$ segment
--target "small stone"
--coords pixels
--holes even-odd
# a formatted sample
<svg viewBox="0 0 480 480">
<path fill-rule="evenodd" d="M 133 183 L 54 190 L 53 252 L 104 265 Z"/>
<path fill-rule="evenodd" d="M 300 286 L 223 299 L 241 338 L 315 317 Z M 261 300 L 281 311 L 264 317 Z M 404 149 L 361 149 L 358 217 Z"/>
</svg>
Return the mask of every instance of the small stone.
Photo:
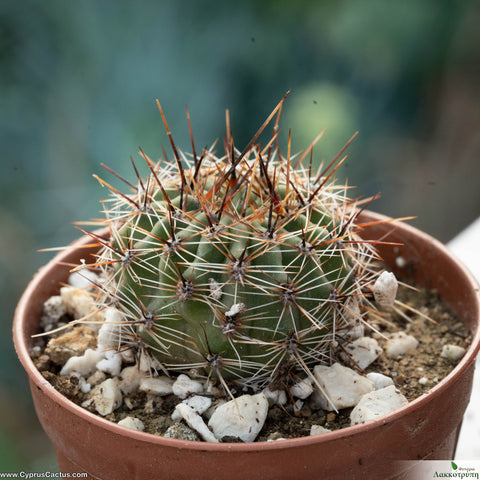
<svg viewBox="0 0 480 480">
<path fill-rule="evenodd" d="M 312 425 L 310 429 L 310 433 L 311 437 L 313 435 L 323 434 L 332 431 L 319 425 Z"/>
<path fill-rule="evenodd" d="M 326 416 L 326 421 L 330 423 L 335 421 L 336 417 L 336 414 L 333 412 L 328 412 Z"/>
<path fill-rule="evenodd" d="M 83 318 L 88 316 L 90 320 L 95 321 L 103 318 L 103 314 L 96 315 L 97 310 L 93 296 L 85 290 L 76 288 L 69 286 L 65 286 L 60 289 L 60 294 L 66 306 L 67 312 L 77 319 Z"/>
<path fill-rule="evenodd" d="M 90 384 L 86 381 L 84 377 L 79 377 L 79 387 L 82 393 L 89 393 L 91 390 L 91 384 Z"/>
<path fill-rule="evenodd" d="M 95 386 L 101 383 L 105 380 L 106 380 L 106 374 L 103 372 L 96 370 L 94 373 L 87 378 L 87 384 L 88 382 L 91 386 Z"/>
<path fill-rule="evenodd" d="M 88 289 L 95 285 L 95 284 L 99 282 L 99 276 L 94 272 L 85 268 L 81 270 L 76 271 L 69 275 L 68 282 L 69 285 L 77 289 Z"/>
<path fill-rule="evenodd" d="M 360 337 L 344 347 L 348 354 L 342 353 L 342 357 L 345 361 L 353 363 L 356 366 L 363 370 L 376 360 L 383 352 L 383 350 L 375 339 L 370 337 Z"/>
<path fill-rule="evenodd" d="M 385 415 L 407 404 L 408 402 L 406 398 L 392 385 L 370 393 L 365 394 L 360 401 L 352 411 L 350 415 L 351 425 L 367 422 L 367 421 L 374 420 L 381 416 Z"/>
<path fill-rule="evenodd" d="M 118 425 L 124 426 L 124 427 L 139 431 L 144 431 L 145 429 L 143 422 L 139 419 L 134 417 L 128 416 L 118 422 Z"/>
<path fill-rule="evenodd" d="M 120 373 L 120 381 L 119 386 L 123 394 L 130 394 L 138 390 L 142 379 L 142 377 L 137 366 L 130 366 L 124 368 Z"/>
<path fill-rule="evenodd" d="M 64 365 L 70 357 L 83 355 L 87 349 L 95 349 L 97 344 L 96 337 L 94 330 L 86 326 L 82 325 L 83 326 L 78 326 L 67 332 L 55 338 L 50 339 L 46 348 L 45 353 L 50 356 L 51 361 L 57 365 Z"/>
<path fill-rule="evenodd" d="M 283 433 L 277 432 L 272 432 L 267 438 L 267 442 L 269 442 L 281 440 L 285 440 L 285 439 L 282 434 Z"/>
<path fill-rule="evenodd" d="M 140 379 L 139 390 L 147 393 L 152 395 L 165 396 L 171 394 L 173 391 L 173 380 L 165 376 L 159 377 L 143 377 Z"/>
<path fill-rule="evenodd" d="M 39 371 L 49 370 L 51 365 L 50 357 L 48 355 L 45 354 L 41 355 L 36 359 L 34 359 L 34 363 L 36 367 Z"/>
<path fill-rule="evenodd" d="M 421 377 L 418 381 L 419 384 L 424 386 L 428 384 L 428 378 L 426 377 Z"/>
<path fill-rule="evenodd" d="M 386 351 L 386 355 L 390 358 L 397 358 L 411 350 L 415 350 L 419 344 L 418 340 L 414 336 L 408 335 L 402 331 L 391 333 L 391 335 L 385 347 Z"/>
<path fill-rule="evenodd" d="M 263 393 L 267 399 L 269 403 L 269 405 L 285 405 L 287 402 L 287 396 L 285 391 L 283 390 L 272 390 L 268 387 L 263 390 Z"/>
<path fill-rule="evenodd" d="M 188 426 L 182 422 L 176 422 L 167 429 L 163 436 L 167 438 L 173 438 L 188 441 L 199 441 L 200 439 L 199 435 L 193 430 Z"/>
<path fill-rule="evenodd" d="M 57 295 L 53 296 L 46 300 L 43 307 L 43 314 L 41 320 L 41 325 L 44 331 L 48 331 L 52 329 L 54 324 L 55 324 L 67 313 L 67 309 L 65 304 L 61 296 Z"/>
<path fill-rule="evenodd" d="M 378 390 L 394 384 L 393 380 L 392 378 L 380 373 L 375 372 L 371 372 L 366 375 L 366 377 L 370 380 L 374 382 L 376 390 Z"/>
<path fill-rule="evenodd" d="M 96 365 L 97 369 L 113 376 L 117 376 L 120 374 L 122 365 L 122 356 L 117 352 L 110 350 L 104 353 L 106 358 L 100 360 Z"/>
<path fill-rule="evenodd" d="M 293 404 L 293 409 L 294 415 L 296 415 L 297 417 L 298 414 L 302 409 L 304 405 L 304 402 L 300 399 L 298 398 Z"/>
<path fill-rule="evenodd" d="M 136 354 L 137 352 L 133 349 L 128 348 L 126 349 L 121 349 L 119 353 L 121 354 L 123 362 L 126 364 L 130 363 L 134 363 L 136 359 Z"/>
<path fill-rule="evenodd" d="M 237 437 L 246 442 L 253 442 L 262 428 L 268 413 L 268 402 L 264 394 L 261 393 L 256 395 L 243 395 L 222 405 L 217 408 L 211 417 L 208 424 L 211 427 L 216 438 L 220 440 L 225 437 Z"/>
<path fill-rule="evenodd" d="M 90 398 L 93 402 L 95 409 L 100 415 L 105 416 L 111 413 L 122 404 L 122 395 L 117 381 L 111 378 L 109 378 L 97 386 L 91 391 Z"/>
<path fill-rule="evenodd" d="M 118 309 L 111 307 L 105 310 L 104 315 L 104 321 L 98 331 L 98 339 L 97 337 L 99 351 L 105 352 L 112 349 L 117 350 L 121 343 L 121 333 L 123 326 L 125 323 L 125 317 Z"/>
<path fill-rule="evenodd" d="M 210 431 L 200 415 L 197 413 L 189 406 L 184 403 L 179 403 L 175 408 L 179 415 L 181 417 L 185 420 L 189 427 L 198 432 L 201 437 L 206 441 L 212 443 L 218 443 L 216 436 Z"/>
<path fill-rule="evenodd" d="M 445 359 L 454 362 L 458 360 L 463 357 L 466 351 L 465 348 L 455 345 L 447 344 L 442 347 L 442 350 L 440 356 Z"/>
<path fill-rule="evenodd" d="M 374 383 L 370 380 L 360 375 L 353 370 L 338 363 L 336 363 L 329 367 L 321 365 L 314 366 L 314 375 L 320 387 L 315 393 L 315 398 L 322 408 L 328 411 L 337 410 L 354 406 L 359 402 L 362 395 L 375 389 Z"/>
<path fill-rule="evenodd" d="M 296 398 L 304 400 L 310 396 L 313 392 L 312 379 L 308 378 L 299 382 L 292 386 L 289 390 L 292 396 L 296 397 Z"/>
<path fill-rule="evenodd" d="M 197 413 L 201 415 L 209 409 L 212 404 L 211 398 L 202 396 L 196 395 L 182 401 L 191 408 Z M 172 415 L 172 420 L 177 420 L 181 418 L 179 413 L 176 409 Z"/>
<path fill-rule="evenodd" d="M 393 273 L 384 271 L 377 279 L 373 287 L 373 292 L 375 300 L 381 307 L 385 308 L 389 308 L 393 307 L 398 287 L 398 283 Z"/>
<path fill-rule="evenodd" d="M 172 388 L 173 393 L 180 398 L 184 399 L 189 395 L 193 393 L 203 393 L 203 384 L 198 381 L 190 379 L 187 375 L 181 373 L 177 378 L 175 382 L 173 383 Z"/>
<path fill-rule="evenodd" d="M 347 329 L 346 336 L 352 340 L 365 336 L 365 327 L 363 323 L 357 320 Z"/>
<path fill-rule="evenodd" d="M 96 365 L 101 358 L 101 355 L 95 350 L 87 349 L 83 355 L 70 357 L 61 370 L 59 375 L 73 375 L 75 374 L 86 377 L 93 373 L 96 369 Z"/>
</svg>

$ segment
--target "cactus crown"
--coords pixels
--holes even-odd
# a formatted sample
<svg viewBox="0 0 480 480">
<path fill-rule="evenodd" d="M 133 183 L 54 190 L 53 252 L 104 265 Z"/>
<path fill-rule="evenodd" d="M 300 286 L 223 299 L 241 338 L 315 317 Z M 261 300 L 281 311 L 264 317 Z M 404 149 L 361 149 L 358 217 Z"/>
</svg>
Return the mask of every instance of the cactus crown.
<svg viewBox="0 0 480 480">
<path fill-rule="evenodd" d="M 103 245 L 93 268 L 101 268 L 104 279 L 99 286 L 102 307 L 115 306 L 122 316 L 117 349 L 131 348 L 155 358 L 166 371 L 188 371 L 194 368 L 225 383 L 234 380 L 255 390 L 273 382 L 283 382 L 307 375 L 315 364 L 331 362 L 338 344 L 347 340 L 349 331 L 358 322 L 364 323 L 367 310 L 374 308 L 371 298 L 372 287 L 379 273 L 374 266 L 376 254 L 372 243 L 361 240 L 357 234 L 361 225 L 356 224 L 359 203 L 347 198 L 347 186 L 334 184 L 331 176 L 341 162 L 340 155 L 325 168 L 313 173 L 311 163 L 305 167 L 301 162 L 311 154 L 313 144 L 303 155 L 291 156 L 289 142 L 286 156 L 281 153 L 278 143 L 278 121 L 283 98 L 244 150 L 235 149 L 228 119 L 223 156 L 217 157 L 212 147 L 197 155 L 192 139 L 192 153 L 187 155 L 176 148 L 163 113 L 159 106 L 173 150 L 173 160 L 152 161 L 141 151 L 150 172 L 146 180 L 139 177 L 136 185 L 126 182 L 132 191 L 125 194 L 110 186 L 110 197 L 102 203 L 111 237 L 108 242 L 90 232 Z M 256 143 L 262 131 L 275 116 L 273 135 L 264 147 Z"/>
</svg>

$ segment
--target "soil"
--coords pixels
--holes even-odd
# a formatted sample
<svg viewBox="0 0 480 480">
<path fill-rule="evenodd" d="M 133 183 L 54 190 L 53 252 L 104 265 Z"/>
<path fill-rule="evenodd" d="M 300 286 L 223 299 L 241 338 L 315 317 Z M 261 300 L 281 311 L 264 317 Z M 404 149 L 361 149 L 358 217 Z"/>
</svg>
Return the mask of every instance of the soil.
<svg viewBox="0 0 480 480">
<path fill-rule="evenodd" d="M 405 288 L 400 288 L 398 297 L 402 302 L 410 305 L 420 313 L 407 310 L 397 313 L 383 313 L 372 322 L 377 332 L 371 334 L 385 350 L 388 335 L 395 331 L 403 331 L 419 340 L 418 347 L 397 359 L 392 359 L 383 354 L 362 373 L 375 372 L 382 373 L 392 378 L 397 389 L 410 401 L 425 393 L 443 379 L 455 366 L 458 361 L 453 362 L 439 356 L 443 345 L 450 344 L 467 348 L 470 340 L 470 335 L 467 329 L 441 301 L 435 291 L 423 291 L 418 292 Z M 309 435 L 311 425 L 320 425 L 332 431 L 350 425 L 349 417 L 351 409 L 345 409 L 337 413 L 323 411 L 307 400 L 299 411 L 294 412 L 293 404 L 271 407 L 264 426 L 256 441 L 274 440 L 281 438 L 291 438 Z M 189 429 L 183 424 L 172 420 L 171 415 L 179 399 L 173 396 L 150 398 L 144 393 L 137 393 L 125 398 L 122 406 L 104 418 L 117 422 L 130 415 L 138 418 L 145 424 L 145 431 L 153 434 L 171 436 L 174 429 Z M 36 346 L 32 351 L 32 358 L 42 374 L 58 391 L 80 406 L 88 396 L 81 391 L 78 378 L 74 376 L 59 376 L 60 368 L 51 361 L 50 352 L 45 350 L 46 341 L 44 337 L 40 337 Z M 190 430 L 181 438 L 198 439 L 196 433 Z"/>
</svg>

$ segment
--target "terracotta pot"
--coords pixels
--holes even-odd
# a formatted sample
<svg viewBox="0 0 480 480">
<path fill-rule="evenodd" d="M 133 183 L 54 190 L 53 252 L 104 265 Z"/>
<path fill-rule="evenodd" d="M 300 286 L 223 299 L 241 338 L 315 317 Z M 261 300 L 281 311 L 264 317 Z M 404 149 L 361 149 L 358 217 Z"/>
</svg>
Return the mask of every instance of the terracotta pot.
<svg viewBox="0 0 480 480">
<path fill-rule="evenodd" d="M 66 280 L 70 268 L 66 265 L 92 254 L 91 249 L 72 249 L 61 253 L 35 276 L 18 304 L 14 324 L 14 340 L 19 357 L 29 376 L 35 407 L 40 421 L 55 447 L 61 472 L 88 472 L 92 478 L 111 479 L 157 478 L 178 480 L 183 479 L 301 479 L 408 478 L 406 472 L 401 472 L 396 460 L 439 459 L 453 459 L 458 433 L 471 391 L 475 357 L 480 347 L 479 308 L 479 288 L 471 274 L 436 240 L 410 226 L 398 223 L 386 239 L 404 243 L 401 247 L 381 247 L 385 260 L 393 270 L 423 285 L 437 289 L 445 300 L 473 333 L 473 340 L 465 356 L 449 375 L 427 393 L 393 413 L 371 422 L 316 436 L 282 441 L 250 444 L 212 444 L 169 439 L 127 429 L 87 412 L 59 394 L 37 371 L 28 353 L 32 343 L 31 335 L 37 332 L 43 302 L 50 296 L 58 292 L 59 282 Z M 392 228 L 392 224 L 365 226 L 365 238 L 383 238 Z M 362 222 L 377 222 L 386 218 L 373 213 L 364 213 Z M 400 270 L 394 261 L 399 255 L 406 261 Z M 84 237 L 75 243 L 73 247 L 89 243 Z"/>
</svg>

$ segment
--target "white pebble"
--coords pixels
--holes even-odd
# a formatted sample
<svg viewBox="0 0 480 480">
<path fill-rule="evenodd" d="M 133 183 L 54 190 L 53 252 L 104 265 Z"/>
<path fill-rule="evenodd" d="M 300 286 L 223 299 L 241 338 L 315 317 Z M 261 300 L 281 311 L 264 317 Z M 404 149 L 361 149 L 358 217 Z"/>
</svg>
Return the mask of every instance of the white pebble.
<svg viewBox="0 0 480 480">
<path fill-rule="evenodd" d="M 136 354 L 137 352 L 133 349 L 127 348 L 123 348 L 119 353 L 121 354 L 123 362 L 126 363 L 133 363 L 136 359 Z"/>
<path fill-rule="evenodd" d="M 318 425 L 312 425 L 310 429 L 310 435 L 316 435 L 326 433 L 332 431 L 328 429 L 327 429 L 322 426 Z"/>
<path fill-rule="evenodd" d="M 82 393 L 89 393 L 91 390 L 91 384 L 86 381 L 84 377 L 79 377 L 79 386 Z"/>
<path fill-rule="evenodd" d="M 104 353 L 106 358 L 100 360 L 96 365 L 97 369 L 113 376 L 117 376 L 121 373 L 122 360 L 122 356 L 118 353 L 111 350 Z"/>
<path fill-rule="evenodd" d="M 82 356 L 74 356 L 68 359 L 61 371 L 59 375 L 77 375 L 85 377 L 93 373 L 96 369 L 96 365 L 102 358 L 101 354 L 96 351 L 91 349 L 87 349 Z"/>
<path fill-rule="evenodd" d="M 448 344 L 443 346 L 441 354 L 441 357 L 451 361 L 455 361 L 463 357 L 466 351 L 465 348 L 456 345 L 452 345 Z"/>
<path fill-rule="evenodd" d="M 354 425 L 376 419 L 381 416 L 389 413 L 407 404 L 408 402 L 406 398 L 392 385 L 382 389 L 363 395 L 357 406 L 352 411 L 350 415 L 351 424 Z"/>
<path fill-rule="evenodd" d="M 312 380 L 313 379 L 307 378 L 293 385 L 289 390 L 292 396 L 304 400 L 310 396 L 313 393 Z"/>
<path fill-rule="evenodd" d="M 353 363 L 361 369 L 365 369 L 379 357 L 383 352 L 383 350 L 375 339 L 371 337 L 360 337 L 353 341 L 352 343 L 345 345 L 345 349 L 349 354 L 342 354 L 342 357 L 347 361 L 353 360 Z"/>
<path fill-rule="evenodd" d="M 392 378 L 380 373 L 375 372 L 371 372 L 365 376 L 375 384 L 375 389 L 378 390 L 394 384 L 393 380 Z"/>
<path fill-rule="evenodd" d="M 428 378 L 426 377 L 421 377 L 418 381 L 419 384 L 423 385 L 427 385 L 428 382 Z"/>
<path fill-rule="evenodd" d="M 106 380 L 106 376 L 104 372 L 101 372 L 97 370 L 94 373 L 87 378 L 87 382 L 92 386 L 95 386 L 101 383 Z"/>
<path fill-rule="evenodd" d="M 283 390 L 272 390 L 271 391 L 269 387 L 266 387 L 263 391 L 263 393 L 267 399 L 270 405 L 285 405 L 287 402 L 287 396 L 285 391 Z"/>
<path fill-rule="evenodd" d="M 141 378 L 139 388 L 140 391 L 145 392 L 152 395 L 165 396 L 171 394 L 173 391 L 173 380 L 165 376 L 158 377 L 145 377 Z"/>
<path fill-rule="evenodd" d="M 97 309 L 94 301 L 94 297 L 85 290 L 76 288 L 69 286 L 65 286 L 60 289 L 60 294 L 69 314 L 73 315 L 75 319 L 83 318 L 90 314 L 89 319 L 93 321 L 98 319 L 97 315 L 91 313 L 95 312 Z"/>
<path fill-rule="evenodd" d="M 375 300 L 379 305 L 385 308 L 391 308 L 394 304 L 395 299 L 397 292 L 398 287 L 398 283 L 393 273 L 384 271 L 377 279 L 373 287 L 373 292 Z"/>
<path fill-rule="evenodd" d="M 414 337 L 405 333 L 406 332 L 401 331 L 392 333 L 386 345 L 386 355 L 391 358 L 396 358 L 408 352 L 408 351 L 415 350 L 419 344 L 418 340 Z"/>
<path fill-rule="evenodd" d="M 65 304 L 61 296 L 57 295 L 48 298 L 44 303 L 43 307 L 44 311 L 41 321 L 41 325 L 44 329 L 48 330 L 52 328 L 52 324 L 58 321 L 61 317 L 67 313 L 67 309 Z"/>
<path fill-rule="evenodd" d="M 73 287 L 79 289 L 86 289 L 91 288 L 94 284 L 98 282 L 99 278 L 96 273 L 86 268 L 79 271 L 76 271 L 69 275 L 68 284 Z"/>
<path fill-rule="evenodd" d="M 297 399 L 293 404 L 293 410 L 294 414 L 300 412 L 304 405 L 304 401 L 300 399 Z"/>
<path fill-rule="evenodd" d="M 197 413 L 201 415 L 209 409 L 212 404 L 211 398 L 203 396 L 195 395 L 182 401 L 191 408 Z M 175 410 L 172 415 L 172 420 L 179 420 L 180 416 L 177 410 Z"/>
<path fill-rule="evenodd" d="M 119 387 L 117 381 L 111 378 L 109 378 L 94 388 L 91 393 L 90 400 L 93 401 L 95 409 L 100 415 L 105 416 L 111 413 L 122 404 L 122 395 Z"/>
<path fill-rule="evenodd" d="M 224 437 L 229 436 L 240 438 L 243 442 L 253 442 L 262 428 L 264 424 L 268 411 L 268 402 L 264 394 L 260 393 L 255 395 L 243 395 L 222 405 L 217 408 L 211 417 L 208 424 L 211 427 L 216 438 L 221 439 Z"/>
<path fill-rule="evenodd" d="M 193 393 L 203 393 L 203 386 L 201 382 L 194 380 L 190 379 L 186 374 L 182 374 L 177 377 L 176 381 L 172 384 L 172 390 L 175 395 L 182 399 L 184 399 L 189 395 Z"/>
<path fill-rule="evenodd" d="M 363 395 L 374 390 L 375 386 L 372 381 L 360 375 L 353 370 L 338 363 L 336 363 L 329 367 L 321 365 L 314 366 L 314 375 L 321 389 L 318 389 L 315 394 L 315 399 L 324 410 L 330 411 L 355 406 Z"/>
<path fill-rule="evenodd" d="M 121 340 L 121 331 L 122 327 L 125 322 L 125 317 L 118 309 L 112 307 L 105 309 L 104 316 L 104 320 L 98 332 L 97 339 L 98 350 L 102 352 L 112 349 L 116 349 L 120 346 Z"/>
<path fill-rule="evenodd" d="M 214 434 L 210 431 L 200 415 L 197 413 L 190 407 L 184 403 L 179 403 L 175 408 L 181 418 L 183 418 L 189 426 L 189 427 L 198 432 L 203 439 L 208 442 L 214 443 L 218 443 L 218 440 Z"/>
<path fill-rule="evenodd" d="M 365 327 L 363 323 L 359 321 L 355 321 L 347 330 L 346 335 L 352 340 L 365 336 Z"/>
<path fill-rule="evenodd" d="M 145 428 L 143 422 L 139 419 L 134 417 L 128 416 L 118 422 L 118 426 L 119 425 L 135 430 L 140 431 L 144 431 Z"/>
<path fill-rule="evenodd" d="M 123 369 L 120 374 L 120 382 L 119 386 L 123 394 L 130 394 L 138 390 L 142 377 L 137 366 L 130 366 Z"/>
</svg>

